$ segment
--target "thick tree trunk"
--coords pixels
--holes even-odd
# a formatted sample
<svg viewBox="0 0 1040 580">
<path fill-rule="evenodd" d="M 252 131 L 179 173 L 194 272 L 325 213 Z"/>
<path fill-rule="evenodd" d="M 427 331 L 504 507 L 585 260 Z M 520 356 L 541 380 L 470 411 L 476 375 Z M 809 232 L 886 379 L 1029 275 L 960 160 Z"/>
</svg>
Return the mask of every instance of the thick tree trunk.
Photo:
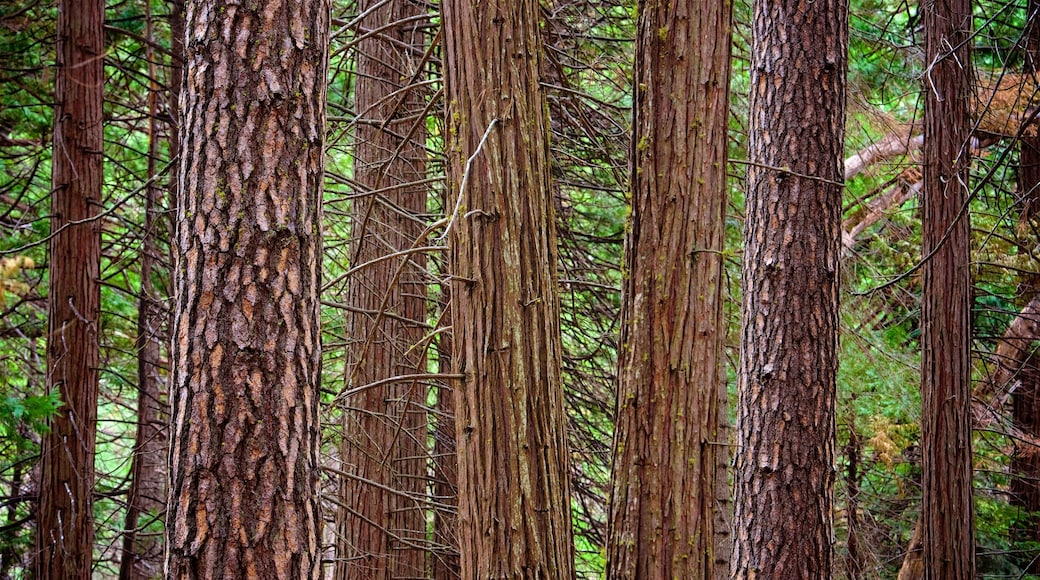
<svg viewBox="0 0 1040 580">
<path fill-rule="evenodd" d="M 833 578 L 833 495 L 835 479 L 835 397 L 838 331 L 838 300 L 848 6 L 844 0 L 818 0 L 814 2 L 757 0 L 754 5 L 751 90 L 744 262 L 743 326 L 738 415 L 734 568 L 735 576 L 801 580 Z"/>
<path fill-rule="evenodd" d="M 384 382 L 393 376 L 421 374 L 425 369 L 424 349 L 416 347 L 425 333 L 426 285 L 423 254 L 410 253 L 391 259 L 384 259 L 359 271 L 351 282 L 347 320 L 348 338 L 346 369 L 348 390 L 365 389 L 345 398 L 342 468 L 353 476 L 341 479 L 340 546 L 336 579 L 381 579 L 422 577 L 425 567 L 426 521 L 421 498 L 426 494 L 427 460 L 426 386 L 421 381 Z M 425 7 L 413 0 L 393 0 L 388 3 L 363 0 L 358 9 L 368 13 L 364 28 L 381 30 L 358 44 L 358 73 L 355 95 L 357 116 L 354 178 L 361 192 L 382 191 L 359 198 L 354 202 L 351 239 L 354 267 L 411 248 L 424 226 L 420 217 L 426 210 L 428 189 L 422 182 L 426 170 L 424 98 L 420 89 L 406 86 L 418 78 L 425 42 L 422 23 L 413 18 L 425 12 Z M 380 380 L 383 386 L 363 388 Z"/>
<path fill-rule="evenodd" d="M 456 387 L 457 439 L 459 462 L 459 537 L 462 578 L 523 578 L 566 579 L 574 576 L 566 427 L 560 371 L 561 350 L 556 272 L 556 255 L 545 97 L 539 83 L 542 42 L 538 29 L 539 4 L 532 0 L 491 0 L 478 5 L 467 0 L 446 0 L 442 5 L 445 36 L 445 63 L 450 148 L 449 188 L 458 198 L 450 224 L 450 263 L 455 365 L 466 376 Z"/>
<path fill-rule="evenodd" d="M 715 528 L 718 458 L 727 452 L 720 439 L 720 422 L 724 417 L 722 350 L 725 333 L 722 294 L 731 4 L 685 0 L 669 4 L 640 2 L 637 47 L 631 218 L 626 247 L 627 276 L 625 282 L 609 531 L 607 542 L 608 574 L 613 578 L 715 578 Z"/>
<path fill-rule="evenodd" d="M 94 219 L 98 212 L 102 195 L 104 6 L 103 0 L 64 0 L 58 3 L 54 135 L 52 163 L 52 206 L 48 302 L 49 328 L 47 351 L 48 389 L 59 391 L 62 405 L 42 441 L 40 503 L 38 511 L 36 579 L 90 578 L 93 552 L 93 501 L 95 440 L 98 390 L 100 289 L 100 223 Z"/>
<path fill-rule="evenodd" d="M 925 120 L 922 243 L 923 266 L 922 331 L 922 524 L 923 568 L 926 579 L 973 578 L 974 558 L 971 431 L 970 307 L 971 285 L 969 263 L 970 230 L 967 216 L 971 87 L 970 52 L 971 0 L 949 0 L 941 3 L 922 3 L 929 71 L 925 78 Z"/>
<path fill-rule="evenodd" d="M 317 408 L 320 358 L 319 301 L 321 246 L 320 204 L 323 174 L 329 4 L 322 0 L 244 5 L 202 0 L 188 5 L 181 138 L 182 165 L 176 241 L 175 322 L 172 345 L 171 497 L 169 505 L 167 578 L 318 578 L 321 574 Z"/>
</svg>

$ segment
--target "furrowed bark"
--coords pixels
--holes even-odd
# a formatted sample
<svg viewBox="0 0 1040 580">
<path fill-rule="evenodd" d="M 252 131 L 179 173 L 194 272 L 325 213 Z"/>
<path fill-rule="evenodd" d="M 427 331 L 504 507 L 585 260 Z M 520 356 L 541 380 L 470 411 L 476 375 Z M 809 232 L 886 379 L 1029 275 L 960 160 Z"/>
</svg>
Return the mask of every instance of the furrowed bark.
<svg viewBox="0 0 1040 580">
<path fill-rule="evenodd" d="M 167 578 L 317 578 L 321 575 L 317 406 L 320 359 L 319 303 L 321 247 L 320 203 L 323 177 L 329 4 L 322 0 L 244 5 L 202 0 L 187 4 L 184 83 L 181 104 L 181 186 L 177 207 L 175 319 L 172 350 L 171 490 L 167 535 Z"/>
<path fill-rule="evenodd" d="M 835 479 L 835 400 L 838 335 L 838 292 L 840 252 L 848 6 L 843 0 L 805 2 L 760 0 L 754 3 L 751 89 L 743 282 L 743 326 L 739 378 L 738 437 L 736 469 L 734 575 L 741 578 L 828 579 L 833 577 L 833 498 Z"/>
</svg>

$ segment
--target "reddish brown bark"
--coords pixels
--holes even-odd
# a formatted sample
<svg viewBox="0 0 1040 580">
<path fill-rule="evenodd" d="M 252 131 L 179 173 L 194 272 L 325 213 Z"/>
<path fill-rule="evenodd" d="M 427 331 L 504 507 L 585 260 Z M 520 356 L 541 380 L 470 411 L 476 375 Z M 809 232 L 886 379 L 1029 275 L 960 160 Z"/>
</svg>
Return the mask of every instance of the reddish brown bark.
<svg viewBox="0 0 1040 580">
<path fill-rule="evenodd" d="M 757 0 L 754 5 L 751 90 L 743 283 L 743 327 L 739 377 L 738 436 L 736 467 L 734 573 L 739 578 L 828 579 L 833 578 L 833 495 L 835 479 L 835 391 L 837 366 L 838 306 L 848 7 L 842 0 L 819 0 L 815 2 Z"/>
<path fill-rule="evenodd" d="M 341 479 L 340 548 L 336 579 L 381 579 L 422 577 L 425 569 L 426 520 L 422 502 L 426 489 L 426 387 L 419 381 L 385 382 L 393 376 L 422 374 L 425 368 L 424 349 L 418 346 L 427 326 L 423 255 L 412 253 L 382 260 L 359 271 L 352 280 L 348 298 L 346 388 L 356 393 L 345 398 L 342 468 L 353 476 Z M 426 8 L 413 0 L 393 0 L 388 3 L 364 0 L 357 7 L 368 14 L 362 28 L 380 30 L 359 43 L 355 105 L 357 111 L 354 179 L 361 193 L 377 190 L 383 192 L 360 197 L 353 203 L 351 264 L 363 264 L 412 248 L 423 227 L 420 215 L 426 212 L 427 188 L 422 182 L 426 168 L 424 94 L 410 83 L 420 79 L 419 68 L 424 50 L 423 23 L 415 20 Z M 380 380 L 383 386 L 364 388 Z"/>
<path fill-rule="evenodd" d="M 319 281 L 321 253 L 320 203 L 323 177 L 329 3 L 321 0 L 243 5 L 204 0 L 188 5 L 181 135 L 181 182 L 177 216 L 174 330 L 172 344 L 171 490 L 167 534 L 167 578 L 319 578 L 321 573 L 318 486 Z"/>
<path fill-rule="evenodd" d="M 922 234 L 923 286 L 921 329 L 922 355 L 922 536 L 924 577 L 929 579 L 974 578 L 974 555 L 971 432 L 970 304 L 971 288 L 969 261 L 970 230 L 967 216 L 971 88 L 970 49 L 971 0 L 950 0 L 940 3 L 922 4 L 928 71 L 924 78 L 925 110 L 924 170 Z"/>
<path fill-rule="evenodd" d="M 98 390 L 100 287 L 100 225 L 96 219 L 102 196 L 102 105 L 103 101 L 104 5 L 103 0 L 65 0 L 58 3 L 54 133 L 52 175 L 51 229 L 48 302 L 49 326 L 47 350 L 47 388 L 59 392 L 62 405 L 42 440 L 40 500 L 37 516 L 36 579 L 90 578 L 93 549 L 93 501 L 95 440 Z"/>
<path fill-rule="evenodd" d="M 614 578 L 715 578 L 715 519 L 719 456 L 727 454 L 720 438 L 720 422 L 724 415 L 722 349 L 726 331 L 722 316 L 722 285 L 731 7 L 730 3 L 685 0 L 669 4 L 640 2 L 637 46 L 631 218 L 626 249 L 627 276 L 625 281 L 609 531 L 607 541 L 608 574 Z"/>
<path fill-rule="evenodd" d="M 566 426 L 560 370 L 561 350 L 556 272 L 557 256 L 551 191 L 546 101 L 539 83 L 542 55 L 538 2 L 531 0 L 493 0 L 478 4 L 465 0 L 448 0 L 442 3 L 449 133 L 449 192 L 459 197 L 449 228 L 454 361 L 465 378 L 456 384 L 456 412 L 459 473 L 459 540 L 463 579 L 494 577 L 564 579 L 574 576 L 570 512 Z"/>
</svg>

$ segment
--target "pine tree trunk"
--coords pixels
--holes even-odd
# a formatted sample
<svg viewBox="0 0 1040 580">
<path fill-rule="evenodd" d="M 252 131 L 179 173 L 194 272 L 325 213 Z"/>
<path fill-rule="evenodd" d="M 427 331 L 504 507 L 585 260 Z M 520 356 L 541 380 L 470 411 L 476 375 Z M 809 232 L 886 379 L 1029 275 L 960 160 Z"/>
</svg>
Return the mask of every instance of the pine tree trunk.
<svg viewBox="0 0 1040 580">
<path fill-rule="evenodd" d="M 561 346 L 556 271 L 556 245 L 549 173 L 548 126 L 544 93 L 539 84 L 542 54 L 538 3 L 532 0 L 493 0 L 478 5 L 465 0 L 447 0 L 442 3 L 449 132 L 449 191 L 459 196 L 450 225 L 450 263 L 455 365 L 466 377 L 456 385 L 456 412 L 459 471 L 459 539 L 463 579 L 492 578 L 568 579 L 574 576 L 569 494 L 569 463 L 561 375 Z"/>
<path fill-rule="evenodd" d="M 423 254 L 410 253 L 384 260 L 389 255 L 411 249 L 423 228 L 421 217 L 426 211 L 428 189 L 422 182 L 426 172 L 424 99 L 421 90 L 407 85 L 421 79 L 419 68 L 425 47 L 424 23 L 415 20 L 426 8 L 413 0 L 396 0 L 380 5 L 374 0 L 363 0 L 357 8 L 366 15 L 363 30 L 381 30 L 358 44 L 358 74 L 355 92 L 356 134 L 354 179 L 361 194 L 376 191 L 353 202 L 351 267 L 382 259 L 354 274 L 348 298 L 347 390 L 365 389 L 345 398 L 343 450 L 343 469 L 353 476 L 341 479 L 340 556 L 336 579 L 381 579 L 422 577 L 425 567 L 426 522 L 421 498 L 426 494 L 426 386 L 420 381 L 391 382 L 371 389 L 364 386 L 399 375 L 414 375 L 425 371 L 424 349 L 416 347 L 426 332 L 426 285 Z"/>
<path fill-rule="evenodd" d="M 625 278 L 609 533 L 607 541 L 608 574 L 613 578 L 715 578 L 715 517 L 719 456 L 728 454 L 720 441 L 720 422 L 724 416 L 722 352 L 726 330 L 722 315 L 723 248 L 726 175 L 731 4 L 683 0 L 669 4 L 640 2 L 637 46 L 631 219 L 627 237 Z"/>
<path fill-rule="evenodd" d="M 169 504 L 167 578 L 318 578 L 321 574 L 320 518 L 318 496 L 318 393 L 320 358 L 319 301 L 321 249 L 320 204 L 323 176 L 329 4 L 320 0 L 244 5 L 202 0 L 188 4 L 181 137 L 181 183 L 177 216 L 174 331 L 172 344 L 171 497 Z"/>
<path fill-rule="evenodd" d="M 970 317 L 971 284 L 969 264 L 970 230 L 967 216 L 971 87 L 969 38 L 972 12 L 970 0 L 950 0 L 940 3 L 922 5 L 929 71 L 924 80 L 925 108 L 924 172 L 922 232 L 923 286 L 921 329 L 922 355 L 922 524 L 923 568 L 926 579 L 974 578 L 971 420 Z"/>
<path fill-rule="evenodd" d="M 754 5 L 751 91 L 743 280 L 743 322 L 738 415 L 734 572 L 739 578 L 828 579 L 833 577 L 833 498 L 835 478 L 835 399 L 838 333 L 838 295 L 846 81 L 848 4 L 842 0 L 818 0 L 814 2 L 757 0 Z"/>
<path fill-rule="evenodd" d="M 54 132 L 52 174 L 51 230 L 48 302 L 49 329 L 47 351 L 48 389 L 58 391 L 63 405 L 50 423 L 51 430 L 42 440 L 40 499 L 38 513 L 36 579 L 90 578 L 93 552 L 93 503 L 95 440 L 98 390 L 100 287 L 100 225 L 96 219 L 102 196 L 103 100 L 104 2 L 100 0 L 64 0 L 58 3 Z"/>
</svg>

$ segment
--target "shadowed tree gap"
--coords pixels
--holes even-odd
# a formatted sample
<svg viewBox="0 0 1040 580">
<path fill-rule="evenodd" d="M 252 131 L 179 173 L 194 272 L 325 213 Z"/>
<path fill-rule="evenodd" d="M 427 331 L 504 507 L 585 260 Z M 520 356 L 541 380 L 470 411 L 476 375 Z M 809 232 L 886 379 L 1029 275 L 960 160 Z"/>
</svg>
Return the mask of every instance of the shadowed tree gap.
<svg viewBox="0 0 1040 580">
<path fill-rule="evenodd" d="M 122 554 L 120 564 L 120 580 L 145 580 L 163 577 L 163 549 L 161 526 L 165 517 L 168 446 L 166 424 L 169 415 L 164 391 L 165 375 L 162 368 L 162 344 L 168 331 L 165 319 L 169 313 L 162 306 L 162 298 L 153 281 L 157 263 L 167 262 L 161 252 L 169 238 L 169 220 L 162 215 L 162 196 L 156 184 L 146 186 L 145 225 L 141 256 L 141 287 L 138 302 L 137 352 L 138 356 L 138 390 L 137 421 Z M 176 198 L 178 135 L 177 123 L 183 47 L 183 2 L 170 2 L 169 23 L 172 45 L 168 84 L 165 102 L 169 114 L 167 136 L 172 162 L 168 178 L 169 199 Z M 149 145 L 148 172 L 149 178 L 155 175 L 158 147 L 160 88 L 155 80 L 156 68 L 153 63 L 148 70 L 153 79 L 149 92 Z M 153 17 L 150 6 L 146 6 L 146 38 L 153 38 Z M 146 52 L 149 63 L 153 62 L 154 50 L 149 46 Z"/>
<path fill-rule="evenodd" d="M 1013 385 L 996 385 L 1004 389 L 1014 388 L 1012 399 L 1012 411 L 1015 427 L 1036 438 L 1040 432 L 1040 360 L 1034 353 L 1035 339 L 1040 338 L 1034 333 L 1027 342 L 1028 353 L 1016 348 L 1011 360 L 997 359 L 998 368 L 1007 364 L 1015 381 Z M 1035 232 L 1037 215 L 1040 208 L 1040 136 L 1035 135 L 1035 119 L 1033 130 L 1022 135 L 1019 148 L 1018 189 L 1020 209 L 1018 229 L 1020 254 L 1030 254 L 1028 232 Z M 1011 461 L 1012 471 L 1016 476 L 1011 481 L 1011 502 L 1030 514 L 1040 512 L 1040 450 L 1033 441 L 1015 441 L 1016 449 Z M 1025 72 L 1036 75 L 1040 70 L 1040 1 L 1028 0 L 1027 7 Z M 1040 291 L 1040 277 L 1035 274 L 1020 275 L 1018 290 L 1019 307 L 1034 301 Z M 1040 520 L 1034 515 L 1024 515 L 1015 532 L 1016 539 L 1030 539 L 1040 541 Z M 1034 562 L 1027 571 L 1034 574 L 1040 572 L 1040 563 Z"/>
<path fill-rule="evenodd" d="M 422 215 L 427 210 L 425 96 L 421 87 L 407 85 L 422 78 L 417 68 L 423 64 L 426 22 L 415 19 L 428 11 L 425 4 L 411 0 L 362 0 L 357 7 L 366 16 L 362 24 L 365 30 L 380 30 L 357 44 L 357 61 L 354 179 L 361 192 L 380 190 L 384 193 L 358 196 L 352 209 L 351 264 L 362 264 L 411 248 L 423 229 Z M 427 481 L 427 388 L 423 382 L 413 380 L 366 388 L 344 399 L 343 469 L 356 477 L 341 478 L 337 579 L 381 579 L 422 577 L 425 569 L 426 523 L 423 502 Z M 425 256 L 415 252 L 380 261 L 358 272 L 350 282 L 347 316 L 347 390 L 393 377 L 425 373 L 426 358 L 420 342 L 426 332 L 426 291 Z"/>
</svg>

